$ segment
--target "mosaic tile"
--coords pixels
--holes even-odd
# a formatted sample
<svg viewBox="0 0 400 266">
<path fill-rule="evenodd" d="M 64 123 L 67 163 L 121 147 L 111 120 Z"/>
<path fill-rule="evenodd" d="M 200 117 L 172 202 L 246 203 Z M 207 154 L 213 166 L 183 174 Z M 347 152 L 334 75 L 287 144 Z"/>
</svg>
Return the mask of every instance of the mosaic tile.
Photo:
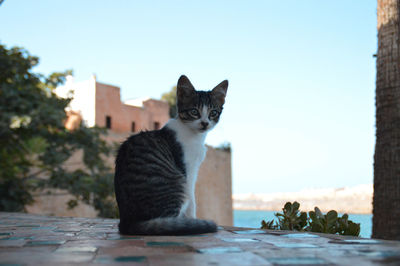
<svg viewBox="0 0 400 266">
<path fill-rule="evenodd" d="M 36 227 L 40 227 L 40 225 L 32 224 L 18 224 L 14 226 L 17 227 L 26 227 L 31 228 L 32 226 L 32 228 Z"/>
<path fill-rule="evenodd" d="M 0 240 L 0 247 L 4 248 L 5 247 L 21 247 L 25 245 L 26 241 L 26 240 L 21 239 L 19 240 Z"/>
<path fill-rule="evenodd" d="M 362 251 L 358 251 L 358 253 L 373 258 L 387 258 L 396 257 L 400 257 L 400 251 L 396 251 L 390 250 L 383 251 L 367 250 L 360 250 Z"/>
<path fill-rule="evenodd" d="M 58 248 L 55 252 L 88 252 L 96 252 L 98 248 L 93 246 L 79 246 L 75 247 L 62 247 Z"/>
<path fill-rule="evenodd" d="M 262 230 L 244 230 L 242 231 L 233 231 L 234 233 L 239 234 L 266 234 L 266 232 Z"/>
<path fill-rule="evenodd" d="M 287 243 L 281 242 L 283 243 L 275 243 L 273 244 L 277 247 L 284 248 L 317 248 L 318 246 L 312 244 L 304 243 Z"/>
<path fill-rule="evenodd" d="M 337 235 L 327 236 L 303 232 L 258 230 L 249 228 L 221 227 L 217 234 L 207 234 L 180 236 L 131 236 L 119 235 L 116 220 L 93 219 L 85 218 L 59 218 L 0 212 L 0 265 L 9 265 L 21 263 L 25 265 L 69 265 L 76 263 L 83 265 L 103 264 L 118 265 L 142 264 L 147 265 L 281 265 L 323 265 L 335 263 L 339 265 L 400 265 L 400 242 L 349 237 Z M 10 219 L 2 219 L 5 215 Z"/>
<path fill-rule="evenodd" d="M 49 245 L 61 245 L 65 243 L 67 241 L 63 240 L 56 240 L 52 241 L 30 241 L 25 245 L 28 246 L 32 246 Z"/>
<path fill-rule="evenodd" d="M 114 258 L 110 256 L 96 256 L 96 257 L 93 262 L 95 263 L 102 264 L 109 264 L 113 263 Z"/>
<path fill-rule="evenodd" d="M 289 234 L 281 235 L 282 237 L 293 238 L 320 238 L 320 236 L 312 234 L 304 233 L 299 233 L 297 234 Z"/>
<path fill-rule="evenodd" d="M 356 244 L 378 244 L 382 243 L 378 240 L 370 239 L 348 239 L 344 240 L 345 243 Z"/>
<path fill-rule="evenodd" d="M 260 240 L 247 238 L 222 238 L 220 239 L 226 242 L 260 242 Z"/>
<path fill-rule="evenodd" d="M 42 226 L 38 227 L 33 227 L 32 230 L 53 230 L 57 228 L 57 227 Z"/>
<path fill-rule="evenodd" d="M 27 237 L 11 236 L 13 237 L 4 238 L 0 240 L 33 240 L 34 238 L 33 236 Z"/>
<path fill-rule="evenodd" d="M 175 266 L 186 266 L 197 265 L 195 266 L 203 265 L 207 266 L 216 265 L 225 265 L 232 266 L 236 265 L 243 266 L 252 265 L 250 266 L 258 265 L 267 266 L 272 264 L 267 262 L 266 260 L 261 257 L 250 252 L 242 252 L 238 253 L 211 254 L 192 253 L 169 254 L 154 256 L 148 256 L 148 261 L 150 265 Z"/>
<path fill-rule="evenodd" d="M 182 235 L 178 237 L 189 237 L 187 238 L 194 237 L 208 237 L 211 235 L 205 234 L 197 234 L 193 235 Z"/>
<path fill-rule="evenodd" d="M 212 248 L 208 248 L 200 249 L 196 250 L 200 253 L 207 254 L 219 254 L 230 253 L 234 253 L 243 252 L 241 251 L 243 250 L 238 247 L 214 247 Z"/>
<path fill-rule="evenodd" d="M 55 229 L 57 230 L 53 230 L 53 232 L 68 233 L 77 233 L 82 231 L 79 229 Z"/>
<path fill-rule="evenodd" d="M 145 256 L 122 256 L 114 258 L 114 261 L 119 262 L 143 262 L 147 259 L 146 258 Z"/>
<path fill-rule="evenodd" d="M 97 224 L 92 227 L 96 228 L 111 228 L 115 226 L 115 224 Z"/>
<path fill-rule="evenodd" d="M 113 237 L 109 237 L 105 240 L 141 240 L 144 238 L 132 236 L 111 236 Z"/>
<path fill-rule="evenodd" d="M 0 229 L 5 228 L 10 228 L 16 226 L 13 224 L 0 224 Z"/>
<path fill-rule="evenodd" d="M 147 246 L 158 247 L 164 247 L 181 246 L 185 246 L 185 243 L 181 242 L 147 242 L 146 244 Z"/>
<path fill-rule="evenodd" d="M 266 260 L 271 263 L 275 265 L 326 265 L 330 263 L 326 261 L 326 260 L 318 258 L 310 257 L 293 257 L 285 258 L 267 258 Z"/>
<path fill-rule="evenodd" d="M 82 252 L 80 253 L 66 253 L 60 252 L 62 253 L 53 253 L 46 255 L 46 256 L 42 262 L 46 262 L 41 265 L 55 265 L 59 264 L 64 265 L 69 265 L 78 263 L 81 265 L 86 265 L 94 258 L 95 254 L 95 253 Z"/>
</svg>

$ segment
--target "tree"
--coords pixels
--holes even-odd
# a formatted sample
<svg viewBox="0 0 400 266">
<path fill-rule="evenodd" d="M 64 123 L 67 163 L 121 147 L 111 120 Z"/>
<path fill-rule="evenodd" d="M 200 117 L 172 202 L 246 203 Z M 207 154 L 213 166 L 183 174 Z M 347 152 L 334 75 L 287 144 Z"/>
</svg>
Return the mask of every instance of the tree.
<svg viewBox="0 0 400 266">
<path fill-rule="evenodd" d="M 114 217 L 118 214 L 113 197 L 114 193 L 111 169 L 105 165 L 103 158 L 111 152 L 111 147 L 100 137 L 106 130 L 96 127 L 90 128 L 80 125 L 76 130 L 70 131 L 65 128 L 64 123 L 66 116 L 65 109 L 72 99 L 60 99 L 53 91 L 56 86 L 65 81 L 65 76 L 72 72 L 53 73 L 48 77 L 32 72 L 32 68 L 38 64 L 39 59 L 29 54 L 26 50 L 16 47 L 9 49 L 0 44 L 0 211 L 24 211 L 27 204 L 33 203 L 32 192 L 39 189 L 57 188 L 66 190 L 74 196 L 76 200 L 71 200 L 68 204 L 71 208 L 77 205 L 78 200 L 93 205 L 99 212 L 99 216 L 108 217 Z M 72 154 L 82 149 L 85 168 L 72 171 L 65 170 L 64 164 Z"/>
<path fill-rule="evenodd" d="M 176 86 L 175 86 L 168 92 L 163 94 L 161 98 L 163 100 L 167 101 L 169 105 L 169 114 L 171 118 L 172 118 L 176 117 L 177 113 L 177 109 L 176 102 L 177 102 L 176 95 Z"/>
<path fill-rule="evenodd" d="M 400 12 L 400 0 L 378 0 L 378 42 L 377 65 L 376 94 L 376 142 L 374 160 L 374 187 L 373 210 L 373 232 L 372 236 L 376 238 L 400 240 L 400 131 L 400 35 L 400 22 L 399 18 Z"/>
</svg>

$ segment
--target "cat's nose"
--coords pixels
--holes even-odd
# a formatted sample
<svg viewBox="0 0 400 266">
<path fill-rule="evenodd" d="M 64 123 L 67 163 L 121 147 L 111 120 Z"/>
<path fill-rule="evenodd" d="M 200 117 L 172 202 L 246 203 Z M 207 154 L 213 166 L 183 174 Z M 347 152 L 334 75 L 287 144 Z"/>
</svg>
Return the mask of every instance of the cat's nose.
<svg viewBox="0 0 400 266">
<path fill-rule="evenodd" d="M 201 126 L 202 124 L 203 128 L 208 128 L 206 127 L 210 124 L 207 122 L 201 122 Z"/>
</svg>

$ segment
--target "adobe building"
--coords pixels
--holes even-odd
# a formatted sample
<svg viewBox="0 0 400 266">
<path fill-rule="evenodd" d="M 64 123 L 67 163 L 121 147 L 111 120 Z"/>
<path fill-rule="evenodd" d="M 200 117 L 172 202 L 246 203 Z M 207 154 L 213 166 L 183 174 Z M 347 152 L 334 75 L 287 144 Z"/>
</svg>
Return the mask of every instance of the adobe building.
<svg viewBox="0 0 400 266">
<path fill-rule="evenodd" d="M 57 88 L 55 93 L 61 97 L 65 97 L 73 93 L 73 98 L 67 111 L 68 118 L 65 124 L 67 128 L 72 129 L 78 127 L 81 121 L 88 127 L 96 126 L 109 128 L 108 134 L 105 138 L 107 142 L 122 142 L 130 135 L 143 130 L 160 129 L 169 119 L 169 106 L 167 102 L 148 98 L 131 100 L 123 102 L 121 100 L 119 87 L 97 82 L 94 74 L 89 80 L 81 82 L 74 82 L 73 77 L 69 76 L 65 85 Z M 197 217 L 207 219 L 211 219 L 222 225 L 233 225 L 232 208 L 231 154 L 231 152 L 217 149 L 208 146 L 207 155 L 200 168 L 196 188 Z M 69 195 L 59 196 L 50 196 L 43 193 L 35 198 L 36 204 L 27 207 L 28 212 L 45 214 L 49 215 L 66 216 L 96 217 L 96 212 L 91 206 L 81 203 L 75 208 L 69 211 L 64 205 L 73 197 Z M 67 162 L 65 167 L 72 170 L 82 167 L 82 152 L 77 152 Z M 114 168 L 114 157 L 110 157 L 105 161 Z"/>
<path fill-rule="evenodd" d="M 169 107 L 167 102 L 148 98 L 129 100 L 122 103 L 120 95 L 120 88 L 115 86 L 102 83 L 96 81 L 96 76 L 93 75 L 89 80 L 81 82 L 74 82 L 73 77 L 68 75 L 66 85 L 56 88 L 56 94 L 62 97 L 67 97 L 72 90 L 73 94 L 73 99 L 70 104 L 70 111 L 80 114 L 86 126 L 91 127 L 95 125 L 101 127 L 105 127 L 116 133 L 134 133 L 143 130 L 149 130 L 158 129 L 164 125 L 169 119 L 168 111 Z"/>
</svg>

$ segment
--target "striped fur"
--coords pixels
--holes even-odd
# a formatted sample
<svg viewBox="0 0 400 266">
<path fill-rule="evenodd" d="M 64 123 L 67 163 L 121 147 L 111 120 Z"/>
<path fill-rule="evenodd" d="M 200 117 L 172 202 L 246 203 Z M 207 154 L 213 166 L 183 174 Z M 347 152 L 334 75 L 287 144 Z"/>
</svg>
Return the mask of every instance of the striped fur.
<svg viewBox="0 0 400 266">
<path fill-rule="evenodd" d="M 116 197 L 120 214 L 120 220 L 119 229 L 121 234 L 150 235 L 178 235 L 216 232 L 217 227 L 214 222 L 205 220 L 195 219 L 194 186 L 197 176 L 197 172 L 205 153 L 203 149 L 206 132 L 216 124 L 222 111 L 222 104 L 218 104 L 219 99 L 213 94 L 214 90 L 210 92 L 187 91 L 183 91 L 181 85 L 188 85 L 178 81 L 178 106 L 179 116 L 175 119 L 171 119 L 166 126 L 159 130 L 144 132 L 129 137 L 120 147 L 116 159 L 115 176 L 114 180 Z M 191 114 L 179 108 L 179 103 L 182 108 L 196 109 L 202 111 L 198 119 L 194 119 L 194 110 Z M 204 126 L 205 119 L 209 122 L 214 121 L 214 125 Z M 218 109 L 218 113 L 211 111 Z M 186 118 L 187 113 L 191 118 Z"/>
<path fill-rule="evenodd" d="M 125 233 L 121 230 L 127 229 L 126 234 L 143 235 L 180 235 L 197 234 L 208 233 L 217 231 L 216 225 L 213 221 L 182 217 L 167 217 L 163 218 L 158 218 L 143 222 L 134 223 L 130 224 L 123 228 L 119 224 L 121 233 Z"/>
</svg>

